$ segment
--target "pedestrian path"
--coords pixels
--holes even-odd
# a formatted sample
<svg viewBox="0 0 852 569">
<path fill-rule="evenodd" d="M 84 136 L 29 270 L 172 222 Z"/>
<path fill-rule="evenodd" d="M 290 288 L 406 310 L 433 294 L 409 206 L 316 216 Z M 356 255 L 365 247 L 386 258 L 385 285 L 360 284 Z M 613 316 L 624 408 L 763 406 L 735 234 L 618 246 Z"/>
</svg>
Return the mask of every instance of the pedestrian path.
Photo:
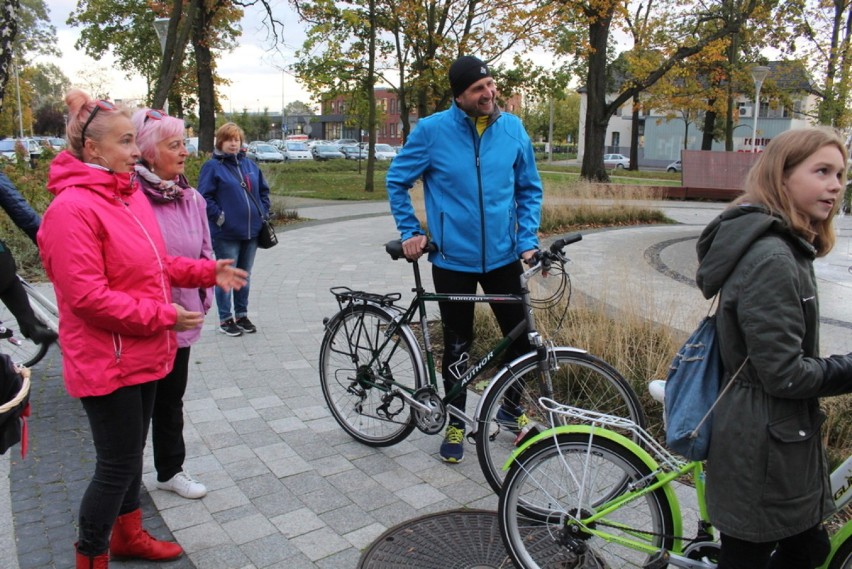
<svg viewBox="0 0 852 569">
<path fill-rule="evenodd" d="M 409 295 L 412 283 L 409 263 L 390 261 L 382 245 L 398 236 L 384 202 L 309 205 L 295 204 L 302 216 L 316 221 L 283 228 L 278 247 L 258 253 L 253 275 L 249 317 L 258 325 L 258 333 L 234 338 L 217 333 L 215 310 L 208 315 L 202 339 L 192 348 L 189 386 L 185 397 L 187 469 L 210 488 L 207 497 L 192 502 L 156 489 L 149 444 L 144 483 L 148 491 L 144 508 L 158 537 L 174 536 L 187 552 L 186 558 L 162 567 L 212 569 L 353 569 L 363 549 L 390 527 L 425 514 L 460 508 L 496 510 L 496 498 L 481 475 L 472 445 L 462 465 L 446 465 L 436 456 L 440 440 L 415 431 L 406 441 L 388 448 L 370 448 L 354 441 L 340 429 L 327 410 L 319 387 L 317 365 L 324 320 L 338 309 L 329 287 L 336 285 Z M 0 479 L 10 484 L 7 492 L 0 486 L 0 506 L 15 516 L 0 516 L 0 568 L 72 567 L 76 509 L 94 462 L 88 428 L 79 402 L 65 396 L 61 383 L 59 354 L 54 348 L 49 359 L 35 368 L 30 455 L 22 462 L 14 449 L 0 460 Z M 615 306 L 629 301 L 658 302 L 700 310 L 701 296 L 689 281 L 694 273 L 694 240 L 702 227 L 722 209 L 720 204 L 662 202 L 665 212 L 682 225 L 594 232 L 568 249 L 573 286 Z M 833 318 L 831 338 L 847 352 L 852 344 L 852 315 L 844 299 L 852 277 L 849 273 L 852 229 L 844 217 L 837 252 L 817 264 L 824 315 Z M 685 330 L 692 326 L 689 313 L 674 312 Z M 123 568 L 151 567 L 147 562 L 114 563 Z"/>
</svg>

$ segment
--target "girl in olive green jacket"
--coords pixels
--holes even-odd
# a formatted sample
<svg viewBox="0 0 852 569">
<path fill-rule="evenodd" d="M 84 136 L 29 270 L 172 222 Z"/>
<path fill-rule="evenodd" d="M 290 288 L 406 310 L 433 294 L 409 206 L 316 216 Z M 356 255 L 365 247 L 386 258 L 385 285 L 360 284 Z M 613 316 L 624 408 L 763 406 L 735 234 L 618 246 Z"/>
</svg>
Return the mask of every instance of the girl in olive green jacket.
<svg viewBox="0 0 852 569">
<path fill-rule="evenodd" d="M 697 247 L 700 262 L 696 280 L 706 299 L 720 293 L 717 321 L 723 362 L 729 376 L 748 357 L 747 364 L 715 409 L 707 470 L 707 496 L 710 519 L 722 536 L 718 569 L 811 568 L 819 566 L 828 552 L 828 539 L 821 522 L 832 510 L 827 467 L 819 431 L 824 418 L 817 398 L 852 391 L 852 355 L 819 358 L 819 311 L 813 259 L 827 254 L 835 242 L 832 220 L 839 207 L 846 180 L 846 149 L 832 129 L 810 128 L 788 131 L 773 139 L 750 171 L 743 196 L 704 229 Z"/>
</svg>

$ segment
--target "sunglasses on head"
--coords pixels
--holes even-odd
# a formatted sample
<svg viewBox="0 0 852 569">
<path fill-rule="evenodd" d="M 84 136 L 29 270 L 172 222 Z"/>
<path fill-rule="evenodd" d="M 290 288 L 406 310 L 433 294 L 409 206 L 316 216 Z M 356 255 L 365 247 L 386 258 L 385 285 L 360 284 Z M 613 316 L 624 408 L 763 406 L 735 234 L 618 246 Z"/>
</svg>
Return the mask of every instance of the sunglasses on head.
<svg viewBox="0 0 852 569">
<path fill-rule="evenodd" d="M 160 120 L 167 116 L 164 110 L 148 109 L 146 112 L 145 121 L 144 119 L 143 124 L 147 123 L 149 119 Z"/>
<path fill-rule="evenodd" d="M 97 104 L 90 114 L 87 120 L 84 124 L 81 133 L 81 141 L 83 146 L 85 145 L 86 135 L 86 130 L 92 122 L 98 111 L 102 109 L 106 111 L 115 110 L 117 107 L 109 101 L 105 100 L 98 100 L 94 103 Z"/>
</svg>

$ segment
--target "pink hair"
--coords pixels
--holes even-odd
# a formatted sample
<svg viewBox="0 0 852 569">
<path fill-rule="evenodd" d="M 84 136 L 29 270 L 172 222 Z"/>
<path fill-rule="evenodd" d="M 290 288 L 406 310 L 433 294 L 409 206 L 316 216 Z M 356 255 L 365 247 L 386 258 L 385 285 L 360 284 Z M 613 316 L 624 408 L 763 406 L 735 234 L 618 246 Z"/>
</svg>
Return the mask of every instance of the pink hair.
<svg viewBox="0 0 852 569">
<path fill-rule="evenodd" d="M 83 126 L 90 117 L 97 105 L 97 101 L 93 99 L 86 93 L 79 89 L 72 89 L 65 95 L 65 102 L 68 108 L 68 120 L 66 126 L 66 139 L 69 151 L 78 158 L 82 158 L 82 152 L 84 144 L 82 137 Z M 100 109 L 86 129 L 86 137 L 96 141 L 100 140 L 109 129 L 110 120 L 104 120 L 118 114 L 130 117 L 130 110 L 118 106 L 115 110 Z"/>
<path fill-rule="evenodd" d="M 160 119 L 148 118 L 146 123 L 148 108 L 142 108 L 133 113 L 132 120 L 137 132 L 136 142 L 142 157 L 147 166 L 151 167 L 158 157 L 158 144 L 165 139 L 173 137 L 183 137 L 184 131 L 184 120 L 169 116 L 164 116 Z"/>
</svg>

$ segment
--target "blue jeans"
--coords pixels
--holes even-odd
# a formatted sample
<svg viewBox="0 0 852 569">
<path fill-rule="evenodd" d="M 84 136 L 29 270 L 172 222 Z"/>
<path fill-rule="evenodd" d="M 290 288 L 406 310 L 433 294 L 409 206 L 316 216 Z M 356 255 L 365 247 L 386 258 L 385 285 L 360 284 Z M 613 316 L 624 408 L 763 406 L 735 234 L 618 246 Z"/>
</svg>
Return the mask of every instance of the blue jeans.
<svg viewBox="0 0 852 569">
<path fill-rule="evenodd" d="M 250 273 L 246 283 L 240 290 L 234 290 L 230 292 L 226 292 L 218 286 L 215 287 L 215 295 L 219 316 L 219 321 L 223 322 L 233 317 L 237 319 L 248 315 L 248 302 L 250 286 L 250 274 L 254 261 L 257 248 L 257 238 L 249 240 L 234 240 L 214 239 L 213 246 L 216 259 L 233 259 L 235 267 L 242 269 Z M 232 310 L 232 297 L 233 299 L 233 313 Z"/>
</svg>

